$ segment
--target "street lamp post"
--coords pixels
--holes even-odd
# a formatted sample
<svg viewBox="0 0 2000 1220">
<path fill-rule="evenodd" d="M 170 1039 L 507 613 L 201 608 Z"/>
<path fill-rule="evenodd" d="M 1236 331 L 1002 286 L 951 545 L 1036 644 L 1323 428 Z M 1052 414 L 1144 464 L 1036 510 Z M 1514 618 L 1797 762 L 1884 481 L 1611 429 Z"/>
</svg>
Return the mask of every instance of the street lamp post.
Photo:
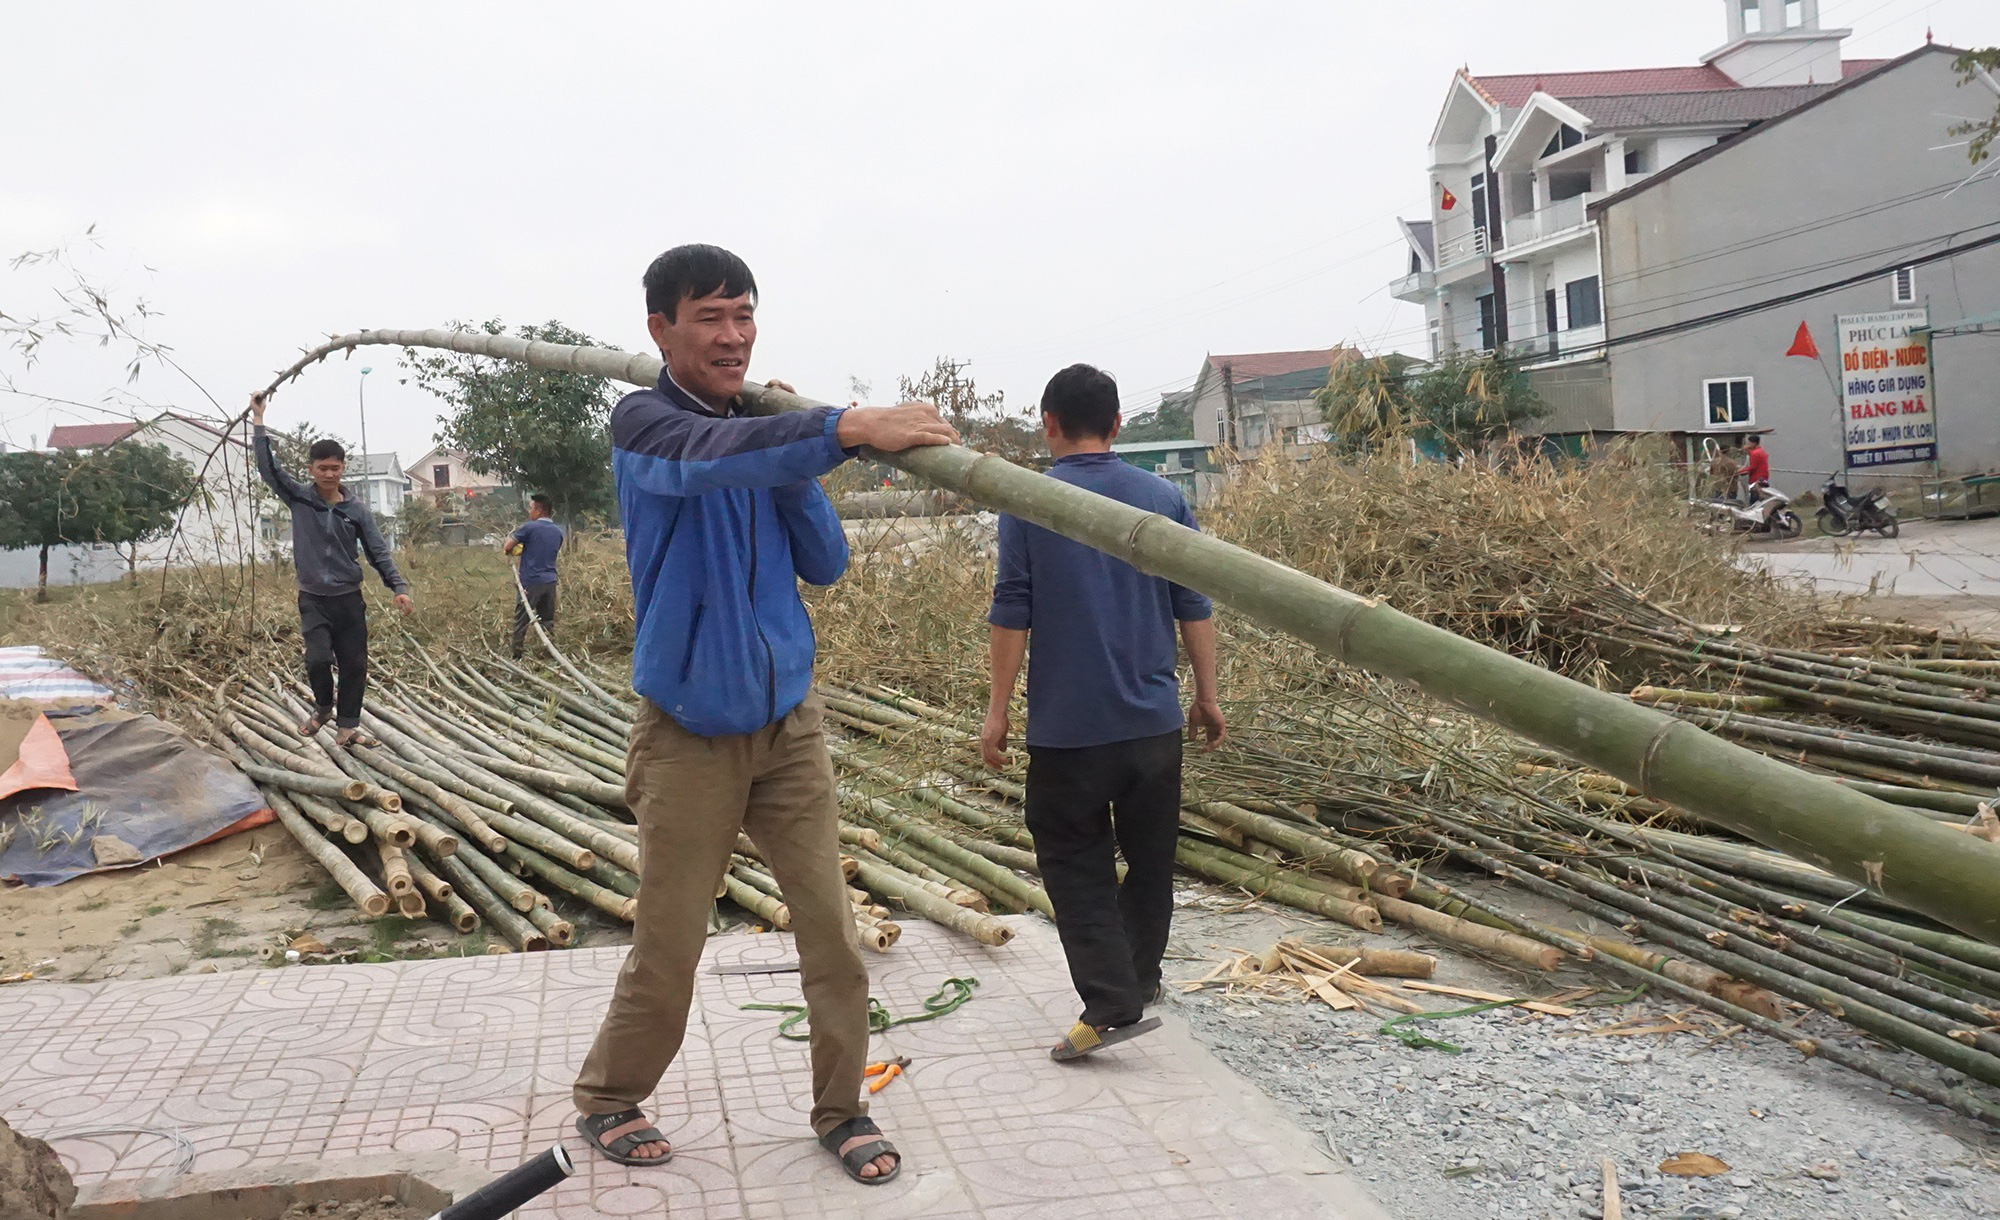
<svg viewBox="0 0 2000 1220">
<path fill-rule="evenodd" d="M 373 371 L 371 367 L 363 367 L 360 371 L 361 376 L 357 383 L 361 449 L 361 474 L 364 492 L 364 502 L 369 502 L 370 511 L 374 510 L 373 498 L 371 493 L 372 485 L 369 479 L 368 458 L 368 447 L 365 411 L 365 377 Z"/>
</svg>

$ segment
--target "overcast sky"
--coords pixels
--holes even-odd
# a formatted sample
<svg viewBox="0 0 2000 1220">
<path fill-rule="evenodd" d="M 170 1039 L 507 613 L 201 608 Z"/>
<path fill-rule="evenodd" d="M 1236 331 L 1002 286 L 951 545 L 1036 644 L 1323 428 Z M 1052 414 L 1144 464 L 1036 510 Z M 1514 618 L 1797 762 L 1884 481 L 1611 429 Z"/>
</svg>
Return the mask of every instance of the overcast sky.
<svg viewBox="0 0 2000 1220">
<path fill-rule="evenodd" d="M 1406 259 L 1393 218 L 1425 214 L 1426 142 L 1454 68 L 1503 73 L 1690 64 L 1723 41 L 1724 0 L 1308 0 L 1298 3 L 525 3 L 0 3 L 0 257 L 70 241 L 84 272 L 123 309 L 142 296 L 158 313 L 146 330 L 228 409 L 326 333 L 499 317 L 511 324 L 558 319 L 612 346 L 646 346 L 639 275 L 654 254 L 683 241 L 723 243 L 747 258 L 764 293 L 753 377 L 782 376 L 815 397 L 846 401 L 850 376 L 872 384 L 876 401 L 942 354 L 972 361 L 968 374 L 1025 407 L 1056 368 L 1085 359 L 1118 375 L 1130 412 L 1191 381 L 1204 354 L 1326 346 L 1421 347 L 1422 313 L 1387 296 Z M 414 459 L 430 446 L 438 407 L 380 350 L 316 370 L 276 400 L 274 423 L 305 419 L 355 438 L 357 369 L 367 363 L 370 446 Z M 1826 24 L 1854 27 L 1848 58 L 1905 53 L 1926 35 L 1959 45 L 2000 43 L 1996 0 L 1826 0 Z M 52 343 L 35 369 L 0 353 L 0 368 L 22 390 L 94 404 L 125 381 L 119 361 L 85 343 Z M 101 413 L 0 394 L 0 440 L 19 446 Z M 0 269 L 0 312 L 28 316 L 52 307 L 47 273 Z M 214 413 L 189 379 L 149 366 L 133 390 L 149 402 Z"/>
</svg>

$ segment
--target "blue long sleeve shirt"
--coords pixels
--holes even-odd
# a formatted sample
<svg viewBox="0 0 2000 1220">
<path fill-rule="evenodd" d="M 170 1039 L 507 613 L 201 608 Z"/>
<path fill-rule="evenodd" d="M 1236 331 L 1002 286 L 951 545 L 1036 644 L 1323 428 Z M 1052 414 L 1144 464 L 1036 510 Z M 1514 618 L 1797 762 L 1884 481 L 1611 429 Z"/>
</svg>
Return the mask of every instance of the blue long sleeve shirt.
<svg viewBox="0 0 2000 1220">
<path fill-rule="evenodd" d="M 1031 747 L 1079 748 L 1172 733 L 1184 725 L 1178 689 L 1176 623 L 1210 618 L 1213 607 L 1204 595 L 1141 572 L 1122 560 L 1004 513 L 998 523 L 999 554 L 989 622 L 996 627 L 1029 631 L 1026 744 Z M 1053 478 L 1198 529 L 1194 514 L 1172 483 L 1106 452 L 1059 458 L 1048 473 Z"/>
<path fill-rule="evenodd" d="M 839 408 L 820 408 L 766 417 L 717 414 L 674 383 L 663 369 L 657 388 L 626 395 L 611 413 L 614 466 L 636 614 L 632 687 L 691 732 L 705 737 L 749 733 L 777 721 L 802 703 L 810 688 L 816 641 L 796 582 L 830 585 L 845 571 L 849 555 L 843 526 L 817 478 L 851 456 L 836 442 Z"/>
</svg>

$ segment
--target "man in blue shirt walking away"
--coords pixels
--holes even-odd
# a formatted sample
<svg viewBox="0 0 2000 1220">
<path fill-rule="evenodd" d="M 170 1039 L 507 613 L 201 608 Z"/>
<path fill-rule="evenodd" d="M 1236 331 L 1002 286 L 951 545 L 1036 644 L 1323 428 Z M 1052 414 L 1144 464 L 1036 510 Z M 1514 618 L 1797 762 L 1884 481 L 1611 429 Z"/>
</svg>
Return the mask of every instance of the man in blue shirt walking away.
<svg viewBox="0 0 2000 1220">
<path fill-rule="evenodd" d="M 643 699 L 628 744 L 626 796 L 638 826 L 642 867 L 633 938 L 606 1016 L 573 1088 L 580 1133 L 600 1152 L 622 1165 L 664 1165 L 672 1148 L 641 1111 L 681 1048 L 714 895 L 743 832 L 770 867 L 789 908 L 810 1026 L 813 1131 L 853 1180 L 878 1186 L 898 1176 L 902 1158 L 869 1117 L 861 1092 L 869 1053 L 868 981 L 840 859 L 834 771 L 822 734 L 824 710 L 811 693 L 815 640 L 797 582 L 830 585 L 846 570 L 845 531 L 817 478 L 867 446 L 886 453 L 958 440 L 929 403 L 882 408 L 817 408 L 764 417 L 745 416 L 739 398 L 756 335 L 756 284 L 741 258 L 713 246 L 691 245 L 663 253 L 644 274 L 648 330 L 666 362 L 656 388 L 625 396 L 611 414 L 613 460 L 635 605 L 633 688 Z"/>
<path fill-rule="evenodd" d="M 522 658 L 532 615 L 546 629 L 554 626 L 557 606 L 557 576 L 556 561 L 565 539 L 565 531 L 551 519 L 552 502 L 548 494 L 537 492 L 530 496 L 528 521 L 514 531 L 502 545 L 503 553 L 519 556 L 520 597 L 517 601 L 512 638 L 512 657 L 517 660 Z"/>
<path fill-rule="evenodd" d="M 1172 909 L 1172 880 L 1181 801 L 1181 728 L 1213 750 L 1227 735 L 1217 693 L 1215 636 L 1209 599 L 1078 542 L 1003 513 L 998 524 L 999 555 L 990 622 L 991 695 L 979 742 L 988 766 L 1004 766 L 1012 691 L 1032 638 L 1025 739 L 1029 758 L 1025 814 L 1076 990 L 1084 1004 L 1081 1018 L 1050 1054 L 1060 1062 L 1074 1059 L 1159 1026 L 1143 1009 L 1159 998 Z M 1080 363 L 1055 374 L 1041 399 L 1045 436 L 1054 461 L 1050 477 L 1197 528 L 1191 509 L 1171 482 L 1122 461 L 1109 450 L 1120 424 L 1118 389 L 1109 374 Z M 1193 671 L 1196 694 L 1183 718 L 1177 676 L 1176 623 Z M 1116 853 L 1122 851 L 1128 870 L 1122 884 L 1116 874 Z"/>
</svg>

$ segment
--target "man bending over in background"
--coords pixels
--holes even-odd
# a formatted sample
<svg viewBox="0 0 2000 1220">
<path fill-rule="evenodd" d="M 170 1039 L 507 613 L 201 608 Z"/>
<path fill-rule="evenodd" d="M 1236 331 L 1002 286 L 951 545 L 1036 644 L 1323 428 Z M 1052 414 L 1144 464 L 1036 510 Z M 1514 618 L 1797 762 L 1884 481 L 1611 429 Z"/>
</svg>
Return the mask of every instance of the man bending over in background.
<svg viewBox="0 0 2000 1220">
<path fill-rule="evenodd" d="M 1083 544 L 1002 513 L 998 525 L 999 555 L 990 621 L 991 692 L 980 744 L 987 765 L 1002 768 L 1009 731 L 1009 702 L 1033 633 L 1028 681 L 1026 818 L 1076 990 L 1084 1004 L 1081 1019 L 1050 1052 L 1057 1061 L 1070 1060 L 1159 1026 L 1142 1011 L 1159 998 L 1172 909 L 1172 879 L 1181 805 L 1182 715 L 1177 676 L 1176 621 L 1192 665 L 1196 694 L 1185 722 L 1190 737 L 1205 732 L 1207 751 L 1227 734 L 1217 694 L 1215 636 L 1208 599 Z M 1117 385 L 1107 373 L 1078 363 L 1053 376 L 1041 400 L 1045 437 L 1054 460 L 1050 477 L 1194 527 L 1195 517 L 1172 482 L 1124 462 L 1109 449 L 1121 423 Z M 1129 870 L 1122 884 L 1116 874 L 1116 852 L 1121 850 Z"/>
<path fill-rule="evenodd" d="M 310 486 L 303 485 L 277 466 L 264 422 L 267 393 L 256 393 L 250 400 L 255 460 L 261 478 L 289 509 L 292 523 L 292 548 L 307 672 L 316 710 L 298 731 L 310 737 L 331 719 L 337 727 L 336 744 L 346 746 L 365 741 L 360 719 L 366 685 L 368 645 L 367 612 L 361 589 L 364 575 L 356 552 L 359 547 L 394 594 L 394 602 L 405 615 L 414 610 L 408 583 L 397 570 L 388 545 L 365 505 L 344 489 L 345 452 L 338 442 L 326 438 L 313 444 L 308 453 Z M 335 669 L 339 675 L 336 703 Z"/>
</svg>

